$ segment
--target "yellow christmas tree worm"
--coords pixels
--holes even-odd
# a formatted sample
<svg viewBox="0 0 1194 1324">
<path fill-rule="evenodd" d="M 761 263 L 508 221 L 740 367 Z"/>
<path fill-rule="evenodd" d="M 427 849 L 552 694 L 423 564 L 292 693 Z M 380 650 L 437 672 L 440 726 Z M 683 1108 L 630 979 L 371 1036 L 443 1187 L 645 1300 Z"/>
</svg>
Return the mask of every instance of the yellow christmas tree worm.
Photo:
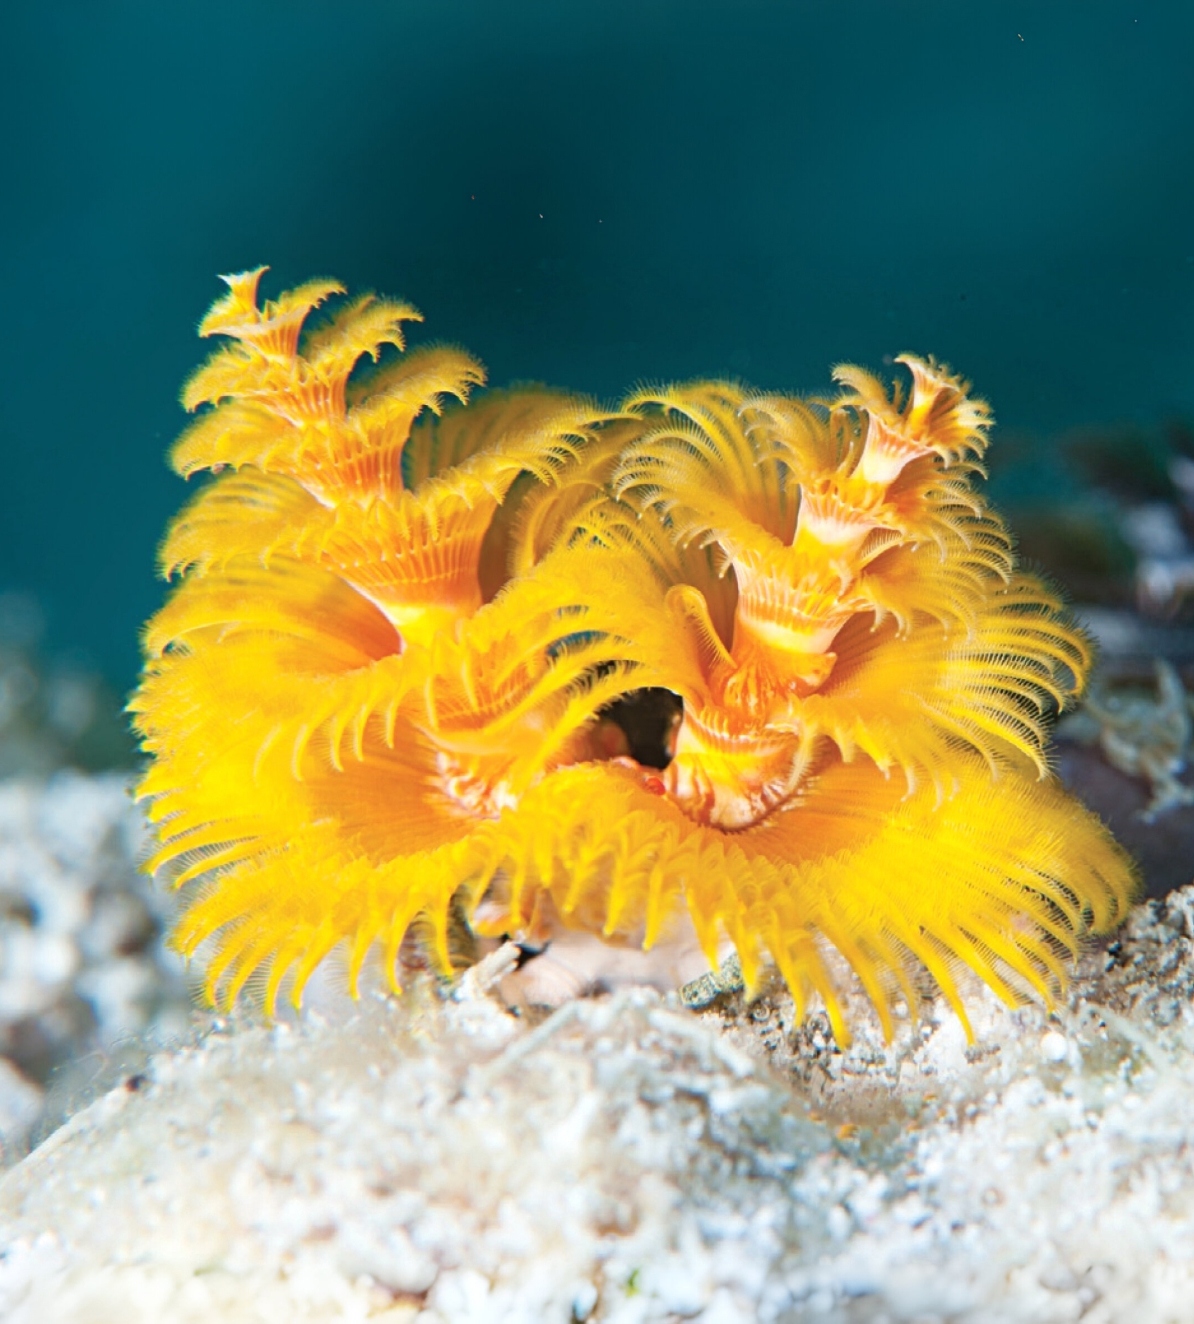
<svg viewBox="0 0 1194 1324">
<path fill-rule="evenodd" d="M 212 405 L 182 437 L 173 456 L 179 471 L 224 470 L 180 516 L 162 548 L 166 572 L 184 572 L 183 584 L 146 630 L 147 672 L 132 707 L 152 764 L 141 785 L 162 843 L 154 863 L 180 862 L 179 883 L 204 879 L 176 937 L 187 952 L 219 930 L 219 952 L 207 968 L 208 991 L 229 1001 L 258 966 L 268 964 L 267 999 L 295 965 L 294 996 L 321 956 L 348 936 L 353 943 L 353 977 L 375 937 L 395 948 L 414 918 L 429 919 L 443 954 L 452 895 L 488 860 L 475 828 L 497 816 L 532 778 L 569 754 L 598 709 L 625 689 L 626 664 L 603 636 L 579 634 L 554 588 L 545 590 L 532 570 L 482 603 L 480 551 L 495 510 L 521 473 L 548 481 L 605 417 L 588 402 L 538 391 L 485 402 L 474 428 L 438 414 L 445 390 L 462 398 L 482 374 L 459 350 L 424 350 L 414 368 L 400 358 L 349 382 L 359 358 L 402 346 L 396 322 L 414 315 L 404 306 L 359 299 L 300 343 L 303 320 L 332 287 L 310 285 L 258 310 L 256 272 L 237 278 L 200 330 L 232 337 L 186 389 L 188 405 Z"/>
<path fill-rule="evenodd" d="M 731 637 L 710 628 L 701 591 L 685 593 L 693 648 L 704 647 L 712 702 L 689 708 L 668 778 L 670 792 L 688 803 L 695 817 L 732 829 L 756 821 L 794 793 L 820 735 L 830 735 L 848 759 L 860 748 L 885 769 L 898 765 L 912 789 L 923 776 L 948 784 L 955 745 L 965 742 L 993 762 L 1015 751 L 1044 770 L 1042 715 L 1048 702 L 1062 706 L 1090 662 L 1083 636 L 1060 619 L 1057 599 L 1035 580 L 1014 573 L 1009 538 L 966 481 L 986 446 L 987 411 L 970 400 L 959 381 L 931 365 L 910 359 L 914 386 L 902 405 L 856 368 L 838 370 L 855 388 L 820 412 L 799 401 L 751 398 L 723 384 L 700 384 L 630 401 L 651 420 L 647 431 L 627 448 L 615 480 L 620 494 L 662 513 L 677 543 L 711 543 L 738 586 Z"/>
<path fill-rule="evenodd" d="M 218 473 L 176 522 L 163 547 L 163 568 L 182 582 L 146 631 L 147 671 L 132 709 L 152 762 L 141 787 L 162 840 L 158 855 L 195 894 L 175 937 L 188 954 L 213 938 L 206 991 L 227 1005 L 257 975 L 269 1007 L 288 980 L 292 999 L 332 948 L 347 945 L 351 986 L 376 946 L 393 983 L 403 936 L 418 923 L 439 966 L 449 968 L 448 920 L 454 906 L 489 933 L 538 934 L 559 923 L 644 947 L 688 924 L 710 962 L 731 941 L 750 985 L 773 962 L 802 1004 L 815 992 L 845 1036 L 828 948 L 851 964 L 885 1021 L 923 967 L 964 1017 L 956 975 L 964 965 L 1006 998 L 1056 995 L 1083 938 L 1117 923 L 1135 886 L 1131 865 L 1099 824 L 1048 778 L 1045 723 L 1083 684 L 1088 648 L 1045 585 L 1017 570 L 1008 534 L 976 490 L 990 414 L 947 369 L 909 357 L 910 389 L 893 393 L 857 368 L 838 369 L 842 394 L 823 403 L 754 394 L 718 381 L 637 394 L 612 413 L 574 396 L 527 390 L 468 400 L 483 371 L 454 348 L 402 353 L 408 306 L 366 296 L 313 327 L 311 313 L 340 287 L 313 283 L 259 308 L 257 272 L 235 277 L 200 329 L 228 340 L 189 384 L 183 401 L 201 412 L 174 451 L 178 471 Z M 649 687 L 679 695 L 684 711 L 666 769 L 640 767 L 611 735 L 610 703 Z"/>
<path fill-rule="evenodd" d="M 1047 778 L 1046 714 L 1069 701 L 1085 679 L 1089 649 L 1044 584 L 1016 570 L 1008 536 L 969 484 L 985 446 L 986 412 L 946 370 L 912 359 L 912 388 L 903 400 L 853 368 L 840 373 L 852 389 L 819 410 L 799 401 L 756 398 L 717 382 L 631 399 L 645 426 L 624 449 L 613 483 L 644 510 L 637 522 L 609 503 L 591 506 L 578 527 L 613 553 L 633 542 L 655 574 L 640 581 L 650 620 L 667 622 L 663 635 L 644 622 L 634 632 L 638 679 L 674 688 L 686 705 L 673 759 L 659 780 L 666 797 L 693 825 L 682 830 L 657 797 L 643 797 L 636 817 L 625 804 L 606 833 L 593 830 L 594 810 L 574 830 L 586 844 L 564 879 L 542 867 L 564 914 L 591 895 L 607 898 L 606 927 L 626 924 L 628 907 L 652 933 L 652 918 L 684 904 L 711 959 L 721 931 L 731 935 L 750 983 L 762 956 L 775 961 L 799 999 L 815 988 L 844 1034 L 821 949 L 827 941 L 849 960 L 886 1020 L 889 1000 L 916 962 L 927 968 L 964 1018 L 953 972 L 964 963 L 1011 1001 L 1024 986 L 1054 997 L 1083 934 L 1115 925 L 1135 886 L 1131 866 L 1099 823 Z M 708 562 L 680 564 L 660 550 L 661 533 L 682 550 L 703 542 L 736 588 L 731 621 Z M 591 621 L 617 595 L 598 581 Z M 595 850 L 602 862 L 582 885 L 583 857 Z M 591 790 L 587 805 L 619 797 Z M 619 847 L 634 820 L 641 837 Z"/>
</svg>

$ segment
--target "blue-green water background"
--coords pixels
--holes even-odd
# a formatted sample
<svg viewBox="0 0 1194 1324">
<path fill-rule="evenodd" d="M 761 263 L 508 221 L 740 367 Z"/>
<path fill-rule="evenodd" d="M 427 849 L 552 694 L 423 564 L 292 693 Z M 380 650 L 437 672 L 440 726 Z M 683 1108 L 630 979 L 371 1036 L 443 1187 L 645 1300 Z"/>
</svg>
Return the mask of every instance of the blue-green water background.
<svg viewBox="0 0 1194 1324">
<path fill-rule="evenodd" d="M 533 378 L 613 397 L 638 380 L 733 374 L 773 388 L 823 390 L 829 365 L 846 358 L 875 366 L 903 349 L 935 353 L 972 377 L 1005 427 L 1048 438 L 1076 426 L 1194 414 L 1194 3 L 1166 2 L 925 0 L 485 0 L 276 0 L 41 3 L 0 5 L 0 290 L 0 585 L 36 592 L 49 614 L 48 649 L 75 653 L 127 688 L 136 673 L 138 625 L 161 598 L 152 560 L 164 523 L 186 494 L 162 458 L 183 422 L 177 391 L 204 353 L 193 328 L 218 290 L 215 274 L 270 262 L 269 292 L 317 274 L 412 299 L 427 314 L 426 335 L 464 343 L 488 364 L 493 382 Z"/>
</svg>

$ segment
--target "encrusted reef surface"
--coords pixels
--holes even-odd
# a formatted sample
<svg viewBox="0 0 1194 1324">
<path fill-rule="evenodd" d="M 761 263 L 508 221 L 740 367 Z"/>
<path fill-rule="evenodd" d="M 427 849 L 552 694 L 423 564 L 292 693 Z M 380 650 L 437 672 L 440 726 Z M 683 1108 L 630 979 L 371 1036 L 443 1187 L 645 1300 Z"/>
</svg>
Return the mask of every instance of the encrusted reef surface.
<svg viewBox="0 0 1194 1324">
<path fill-rule="evenodd" d="M 72 1118 L 0 1183 L 0 1317 L 15 1324 L 49 1321 L 457 1321 L 854 1320 L 1161 1321 L 1194 1319 L 1194 1015 L 1194 888 L 1142 907 L 1111 949 L 1090 956 L 1067 1007 L 1009 1012 L 975 988 L 973 1046 L 946 1009 L 904 1022 L 888 1048 L 859 1000 L 854 1046 L 838 1052 L 820 1018 L 793 1032 L 788 998 L 778 991 L 748 1007 L 728 993 L 697 1015 L 641 990 L 571 1003 L 535 1025 L 509 1016 L 488 994 L 510 954 L 492 955 L 446 999 L 428 982 L 395 1001 L 369 996 L 355 1006 L 326 989 L 317 1011 L 283 1026 L 219 1023 L 195 1046 L 165 1052 Z"/>
<path fill-rule="evenodd" d="M 141 1060 L 151 1044 L 189 1037 L 190 1001 L 179 958 L 164 949 L 161 933 L 174 900 L 136 871 L 145 831 L 142 815 L 132 802 L 128 775 L 114 772 L 94 777 L 63 768 L 48 776 L 26 775 L 0 780 L 0 1160 L 7 1162 L 96 1080 L 109 1079 L 122 1064 Z"/>
</svg>

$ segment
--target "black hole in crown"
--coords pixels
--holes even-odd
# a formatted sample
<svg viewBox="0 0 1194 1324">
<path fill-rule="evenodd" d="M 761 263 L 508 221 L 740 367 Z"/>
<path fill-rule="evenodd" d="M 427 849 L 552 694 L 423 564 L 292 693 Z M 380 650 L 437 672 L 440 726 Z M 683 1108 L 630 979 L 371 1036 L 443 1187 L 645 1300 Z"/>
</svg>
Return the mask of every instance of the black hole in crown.
<svg viewBox="0 0 1194 1324">
<path fill-rule="evenodd" d="M 630 757 L 643 766 L 658 769 L 666 768 L 673 756 L 675 735 L 683 713 L 682 699 L 671 691 L 656 686 L 629 692 L 601 710 L 601 719 L 619 728 L 624 736 Z"/>
</svg>

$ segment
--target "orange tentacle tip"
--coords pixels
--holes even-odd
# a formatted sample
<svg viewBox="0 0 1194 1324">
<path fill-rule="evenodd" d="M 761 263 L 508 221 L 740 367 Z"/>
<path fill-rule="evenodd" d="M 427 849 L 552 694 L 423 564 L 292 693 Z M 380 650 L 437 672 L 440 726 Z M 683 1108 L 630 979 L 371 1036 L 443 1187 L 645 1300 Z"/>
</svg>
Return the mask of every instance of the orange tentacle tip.
<svg viewBox="0 0 1194 1324">
<path fill-rule="evenodd" d="M 371 960 L 394 990 L 412 962 L 452 972 L 481 933 L 543 946 L 586 934 L 616 966 L 630 949 L 650 950 L 649 979 L 692 978 L 735 948 L 752 988 L 771 965 L 802 1007 L 824 1006 L 840 1039 L 848 1036 L 841 970 L 851 970 L 889 1033 L 893 1009 L 931 979 L 968 1026 L 957 974 L 966 968 L 1007 1001 L 1056 998 L 1084 941 L 1120 923 L 1138 885 L 1133 865 L 1102 825 L 1048 775 L 1049 720 L 1085 683 L 1090 647 L 1049 588 L 1016 566 L 1010 540 L 980 489 L 992 414 L 959 377 L 931 359 L 901 356 L 906 384 L 891 387 L 857 367 L 838 367 L 839 395 L 803 401 L 715 380 L 639 391 L 613 409 L 565 392 L 532 389 L 478 394 L 485 372 L 465 351 L 440 345 L 407 350 L 403 327 L 420 316 L 409 305 L 315 281 L 261 304 L 261 269 L 232 277 L 199 330 L 223 341 L 183 395 L 196 417 L 173 451 L 178 472 L 215 474 L 166 534 L 161 567 L 177 584 L 145 633 L 147 660 L 131 709 L 150 764 L 140 788 L 160 837 L 154 863 L 172 870 L 190 899 L 173 941 L 206 961 L 206 996 L 228 1006 L 245 990 L 297 1002 L 315 967 L 341 947 L 354 995 Z"/>
</svg>

